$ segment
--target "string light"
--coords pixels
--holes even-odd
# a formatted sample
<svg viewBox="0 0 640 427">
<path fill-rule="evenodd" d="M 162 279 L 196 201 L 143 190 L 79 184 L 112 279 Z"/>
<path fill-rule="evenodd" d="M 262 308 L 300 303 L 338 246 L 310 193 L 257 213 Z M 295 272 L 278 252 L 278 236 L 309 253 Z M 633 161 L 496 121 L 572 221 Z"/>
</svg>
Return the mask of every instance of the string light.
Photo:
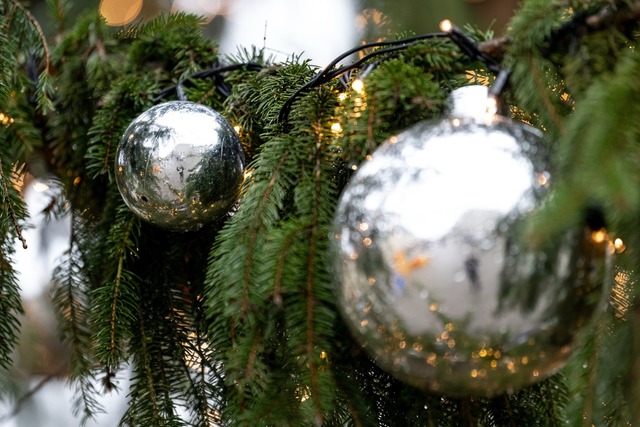
<svg viewBox="0 0 640 427">
<path fill-rule="evenodd" d="M 606 229 L 603 228 L 596 231 L 592 232 L 591 236 L 594 243 L 603 243 L 607 238 L 607 234 Z"/>
<path fill-rule="evenodd" d="M 258 72 L 264 67 L 260 64 L 252 62 L 247 63 L 241 63 L 226 65 L 219 65 L 213 68 L 201 71 L 188 76 L 182 79 L 175 85 L 167 88 L 157 94 L 155 99 L 158 100 L 165 98 L 174 92 L 176 92 L 180 100 L 187 100 L 184 91 L 184 86 L 190 84 L 192 80 L 203 78 L 213 78 L 216 88 L 221 95 L 226 98 L 231 95 L 231 89 L 225 81 L 222 75 L 227 72 L 240 70 L 253 71 Z"/>
<path fill-rule="evenodd" d="M 453 29 L 453 25 L 451 21 L 447 19 L 446 19 L 442 21 L 441 21 L 439 26 L 441 31 L 445 32 L 446 33 L 450 33 Z"/>
<path fill-rule="evenodd" d="M 5 114 L 0 112 L 0 123 L 5 126 L 9 126 L 10 124 L 14 123 L 14 119 L 11 117 Z"/>
<path fill-rule="evenodd" d="M 359 94 L 364 94 L 364 83 L 362 79 L 361 78 L 357 78 L 353 81 L 352 85 L 352 89 Z"/>
</svg>

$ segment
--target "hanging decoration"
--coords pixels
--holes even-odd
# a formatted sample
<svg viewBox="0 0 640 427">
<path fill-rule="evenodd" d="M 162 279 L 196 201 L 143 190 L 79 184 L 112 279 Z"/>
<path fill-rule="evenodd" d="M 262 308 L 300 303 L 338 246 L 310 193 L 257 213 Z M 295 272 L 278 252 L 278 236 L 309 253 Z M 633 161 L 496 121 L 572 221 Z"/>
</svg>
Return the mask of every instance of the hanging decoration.
<svg viewBox="0 0 640 427">
<path fill-rule="evenodd" d="M 235 202 L 244 179 L 245 158 L 239 137 L 233 128 L 223 116 L 209 107 L 188 101 L 170 101 L 154 106 L 139 116 L 126 128 L 116 154 L 115 175 L 118 188 L 125 202 L 134 213 L 144 220 L 159 227 L 180 232 L 195 230 L 224 216 Z"/>
<path fill-rule="evenodd" d="M 356 172 L 343 192 L 335 216 L 332 236 L 339 308 L 352 333 L 379 365 L 401 380 L 420 388 L 453 396 L 477 395 L 491 396 L 536 382 L 556 372 L 569 358 L 577 334 L 598 307 L 602 292 L 609 244 L 587 227 L 570 230 L 553 241 L 533 246 L 521 240 L 523 225 L 547 194 L 551 180 L 542 132 L 495 113 L 495 103 L 488 102 L 486 86 L 468 86 L 452 92 L 454 106 L 450 116 L 436 122 L 422 122 L 388 139 Z"/>
</svg>

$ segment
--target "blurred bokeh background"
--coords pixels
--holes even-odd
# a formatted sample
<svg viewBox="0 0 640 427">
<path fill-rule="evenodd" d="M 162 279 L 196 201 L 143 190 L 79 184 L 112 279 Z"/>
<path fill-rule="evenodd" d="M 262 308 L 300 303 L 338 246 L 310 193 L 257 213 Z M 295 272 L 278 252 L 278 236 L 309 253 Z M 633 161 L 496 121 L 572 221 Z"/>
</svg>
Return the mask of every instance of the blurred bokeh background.
<svg viewBox="0 0 640 427">
<path fill-rule="evenodd" d="M 335 57 L 362 42 L 391 38 L 398 34 L 406 35 L 437 31 L 440 20 L 449 19 L 460 26 L 468 23 L 483 29 L 492 28 L 497 36 L 503 34 L 517 6 L 517 0 L 326 0 L 322 1 L 304 0 L 75 0 L 73 14 L 100 11 L 111 26 L 124 26 L 146 21 L 159 14 L 180 11 L 203 15 L 206 19 L 205 33 L 218 43 L 223 54 L 233 55 L 243 48 L 262 48 L 276 60 L 283 60 L 294 54 L 310 59 L 313 64 L 323 68 Z M 16 254 L 25 309 L 22 338 L 16 353 L 16 364 L 12 381 L 0 385 L 12 398 L 0 400 L 0 427 L 72 427 L 80 424 L 72 415 L 73 392 L 66 384 L 67 355 L 65 347 L 57 339 L 56 327 L 49 296 L 49 279 L 57 259 L 67 247 L 70 227 L 68 219 L 45 219 L 40 211 L 58 195 L 55 177 L 43 175 L 36 178 L 27 176 L 20 184 L 31 215 L 31 227 L 24 231 L 30 247 L 25 250 L 16 242 Z M 107 413 L 88 423 L 89 427 L 115 427 L 126 407 L 127 381 L 125 371 L 120 382 L 120 391 L 105 394 L 103 403 Z M 31 9 L 47 33 L 52 31 L 51 19 L 44 0 L 30 2 Z"/>
</svg>

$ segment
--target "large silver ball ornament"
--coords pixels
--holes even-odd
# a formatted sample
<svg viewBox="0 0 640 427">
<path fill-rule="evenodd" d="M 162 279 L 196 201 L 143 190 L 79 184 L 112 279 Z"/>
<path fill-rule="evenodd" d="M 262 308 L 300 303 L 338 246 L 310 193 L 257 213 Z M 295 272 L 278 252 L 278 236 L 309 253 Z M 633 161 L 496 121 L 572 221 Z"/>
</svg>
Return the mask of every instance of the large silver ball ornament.
<svg viewBox="0 0 640 427">
<path fill-rule="evenodd" d="M 223 216 L 235 202 L 244 178 L 245 159 L 240 140 L 234 129 L 222 115 L 207 106 L 187 101 L 170 101 L 152 107 L 134 119 L 124 132 L 116 153 L 115 175 L 117 186 L 125 202 L 132 211 L 144 220 L 159 227 L 175 231 L 187 231 L 194 230 Z"/>
<path fill-rule="evenodd" d="M 515 390 L 547 377 L 561 368 L 572 352 L 577 334 L 601 303 L 607 266 L 608 245 L 583 225 L 534 248 L 521 241 L 522 226 L 529 214 L 539 207 L 551 180 L 541 133 L 533 128 L 501 116 L 486 114 L 486 88 L 469 87 L 453 93 L 460 100 L 450 117 L 438 122 L 422 122 L 384 142 L 353 176 L 342 194 L 334 219 L 332 234 L 333 257 L 338 281 L 338 305 L 349 328 L 378 365 L 396 377 L 416 387 L 453 396 L 490 396 Z"/>
</svg>

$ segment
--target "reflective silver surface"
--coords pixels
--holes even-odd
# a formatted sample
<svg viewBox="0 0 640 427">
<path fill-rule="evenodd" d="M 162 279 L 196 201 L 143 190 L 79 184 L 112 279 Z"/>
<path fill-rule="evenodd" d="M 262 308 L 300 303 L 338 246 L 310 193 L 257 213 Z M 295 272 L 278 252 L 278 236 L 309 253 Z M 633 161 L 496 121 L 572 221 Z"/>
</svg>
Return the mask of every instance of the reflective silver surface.
<svg viewBox="0 0 640 427">
<path fill-rule="evenodd" d="M 143 219 L 157 226 L 175 231 L 185 231 L 194 230 L 224 215 L 236 200 L 244 177 L 244 155 L 238 135 L 225 118 L 209 107 L 186 101 L 171 101 L 154 106 L 137 117 L 128 127 L 124 133 L 116 154 L 115 176 L 117 185 L 124 200 L 131 210 Z"/>
<path fill-rule="evenodd" d="M 385 142 L 354 174 L 340 199 L 332 232 L 333 260 L 336 267 L 338 304 L 355 337 L 380 366 L 398 378 L 417 387 L 450 395 L 475 395 L 488 396 L 511 391 L 549 376 L 563 365 L 571 353 L 576 334 L 600 304 L 609 249 L 606 243 L 581 227 L 533 250 L 518 240 L 522 223 L 539 204 L 551 181 L 540 142 L 541 134 L 535 129 L 499 116 L 483 118 L 449 118 L 436 123 L 420 123 Z"/>
</svg>

